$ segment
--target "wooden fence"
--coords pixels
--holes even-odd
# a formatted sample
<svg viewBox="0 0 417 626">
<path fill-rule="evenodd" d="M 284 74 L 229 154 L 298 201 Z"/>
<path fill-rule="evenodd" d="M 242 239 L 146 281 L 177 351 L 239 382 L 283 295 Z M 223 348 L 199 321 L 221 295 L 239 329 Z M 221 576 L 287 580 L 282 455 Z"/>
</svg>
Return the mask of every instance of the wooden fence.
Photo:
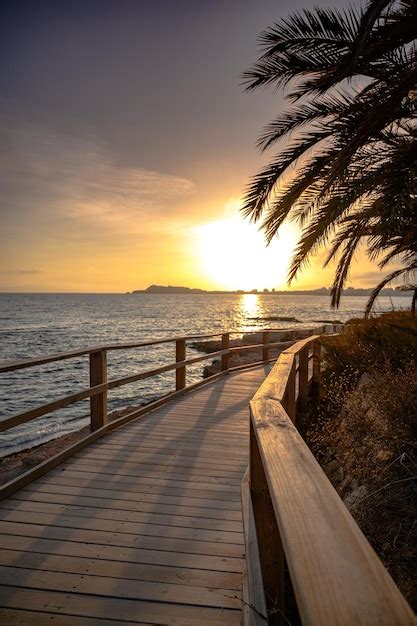
<svg viewBox="0 0 417 626">
<path fill-rule="evenodd" d="M 91 433 L 70 447 L 9 483 L 0 487 L 0 499 L 4 498 L 48 471 L 70 456 L 108 432 L 158 407 L 179 395 L 192 390 L 225 374 L 275 360 L 277 356 L 269 357 L 272 348 L 282 350 L 294 343 L 296 331 L 289 329 L 268 329 L 268 330 L 248 332 L 244 335 L 262 335 L 262 343 L 230 347 L 230 334 L 243 334 L 229 332 L 156 339 L 142 342 L 99 346 L 23 360 L 0 363 L 0 374 L 81 357 L 85 356 L 89 358 L 90 374 L 90 387 L 4 419 L 0 421 L 0 433 L 83 400 L 90 398 L 90 415 Z M 128 414 L 110 422 L 108 420 L 108 392 L 113 389 L 171 371 L 175 372 L 175 390 L 159 399 L 139 408 L 133 410 Z M 108 380 L 107 359 L 108 352 L 143 348 L 170 343 L 175 346 L 175 362 L 149 370 L 139 372 L 113 380 Z M 216 358 L 220 356 L 221 362 L 220 372 L 186 387 L 186 368 L 191 365 Z M 217 338 L 221 340 L 221 350 L 186 359 L 186 342 Z M 230 356 L 257 349 L 260 354 L 260 360 L 252 363 L 230 368 Z M 270 341 L 272 333 L 282 333 L 283 337 L 293 336 L 291 341 Z M 319 327 L 321 332 L 333 332 L 334 326 Z M 318 329 L 299 329 L 303 333 L 312 333 Z"/>
<path fill-rule="evenodd" d="M 416 624 L 414 614 L 305 443 L 297 428 L 298 419 L 304 417 L 309 397 L 319 394 L 321 357 L 319 337 L 313 336 L 296 343 L 284 351 L 250 403 L 250 465 L 242 483 L 242 493 L 247 563 L 244 591 L 244 626 L 286 625 L 284 598 L 284 566 L 286 561 L 302 624 L 312 626 L 402 626 Z"/>
</svg>

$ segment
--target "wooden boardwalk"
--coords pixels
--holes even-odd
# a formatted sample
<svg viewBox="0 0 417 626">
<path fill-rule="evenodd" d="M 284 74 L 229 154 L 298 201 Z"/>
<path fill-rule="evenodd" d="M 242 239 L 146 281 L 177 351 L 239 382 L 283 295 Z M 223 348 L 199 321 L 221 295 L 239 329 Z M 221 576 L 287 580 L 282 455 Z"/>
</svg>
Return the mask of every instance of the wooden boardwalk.
<svg viewBox="0 0 417 626">
<path fill-rule="evenodd" d="M 0 623 L 9 625 L 102 626 L 136 624 L 217 625 L 240 624 L 244 555 L 240 484 L 248 462 L 248 402 L 264 379 L 265 368 L 257 368 L 224 377 L 170 403 L 98 440 L 55 469 L 0 504 Z"/>
</svg>

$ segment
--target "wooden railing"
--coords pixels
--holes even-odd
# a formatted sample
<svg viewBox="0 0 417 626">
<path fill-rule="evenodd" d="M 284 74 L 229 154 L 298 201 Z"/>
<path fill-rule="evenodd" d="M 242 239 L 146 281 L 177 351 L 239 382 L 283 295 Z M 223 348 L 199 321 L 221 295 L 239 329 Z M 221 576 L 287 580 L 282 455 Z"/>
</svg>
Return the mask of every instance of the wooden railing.
<svg viewBox="0 0 417 626">
<path fill-rule="evenodd" d="M 286 625 L 284 598 L 284 565 L 286 561 L 302 625 L 313 626 L 400 626 L 416 624 L 413 612 L 346 508 L 297 430 L 298 418 L 304 417 L 309 397 L 319 394 L 321 354 L 319 337 L 314 336 L 298 342 L 283 352 L 250 403 L 250 464 L 242 484 L 242 494 L 247 562 L 243 613 L 245 625 Z"/>
<path fill-rule="evenodd" d="M 244 335 L 262 333 L 262 343 L 230 347 L 230 338 L 231 332 L 175 337 L 132 343 L 98 346 L 29 359 L 0 363 L 0 374 L 34 367 L 84 356 L 89 357 L 90 387 L 4 419 L 0 421 L 0 433 L 88 398 L 90 399 L 90 414 L 91 434 L 47 461 L 8 484 L 0 488 L 0 499 L 7 496 L 33 480 L 99 437 L 125 423 L 149 412 L 178 395 L 194 389 L 227 373 L 274 360 L 276 357 L 270 358 L 270 349 L 284 349 L 294 342 L 296 331 L 281 329 L 268 329 L 268 330 L 248 332 Z M 132 411 L 121 418 L 108 422 L 108 394 L 110 390 L 171 371 L 175 371 L 175 390 L 159 399 Z M 149 370 L 139 372 L 112 380 L 108 380 L 107 359 L 108 352 L 149 347 L 169 343 L 175 344 L 175 362 Z M 221 357 L 221 367 L 220 372 L 186 387 L 186 367 L 217 357 Z M 187 341 L 220 338 L 223 349 L 187 359 L 186 352 Z M 262 356 L 259 361 L 235 367 L 230 367 L 230 356 L 252 350 L 258 350 Z M 292 341 L 270 341 L 271 333 L 281 333 L 285 337 L 290 333 Z M 331 333 L 335 327 L 327 326 L 320 329 Z M 304 333 L 313 333 L 315 329 L 299 329 Z"/>
</svg>

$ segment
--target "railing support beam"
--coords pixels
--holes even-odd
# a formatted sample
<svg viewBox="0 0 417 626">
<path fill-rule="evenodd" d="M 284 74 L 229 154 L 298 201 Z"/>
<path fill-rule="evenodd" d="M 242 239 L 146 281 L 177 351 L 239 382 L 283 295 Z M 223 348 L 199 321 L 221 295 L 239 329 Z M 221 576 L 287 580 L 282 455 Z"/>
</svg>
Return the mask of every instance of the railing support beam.
<svg viewBox="0 0 417 626">
<path fill-rule="evenodd" d="M 284 553 L 273 507 L 269 492 L 265 474 L 253 426 L 251 419 L 250 428 L 250 460 L 249 471 L 250 489 L 258 543 L 259 556 L 261 565 L 264 590 L 268 614 L 268 625 L 273 626 L 282 626 L 282 621 L 284 606 Z"/>
<path fill-rule="evenodd" d="M 299 368 L 298 372 L 299 376 L 298 378 L 299 382 L 298 398 L 297 407 L 301 414 L 306 414 L 308 407 L 308 395 L 309 391 L 308 387 L 309 369 L 309 346 L 307 346 L 299 352 Z"/>
<path fill-rule="evenodd" d="M 90 398 L 90 428 L 92 432 L 102 427 L 107 421 L 108 408 L 107 389 L 102 392 Z M 106 350 L 100 350 L 90 354 L 90 386 L 93 387 L 107 382 L 107 355 Z"/>
<path fill-rule="evenodd" d="M 321 345 L 317 339 L 313 344 L 313 362 L 312 385 L 311 394 L 312 400 L 316 403 L 318 403 L 320 398 L 320 385 L 321 363 Z"/>
<path fill-rule="evenodd" d="M 222 355 L 221 360 L 221 371 L 225 371 L 229 369 L 229 366 L 230 354 L 228 353 Z M 229 348 L 229 343 L 230 337 L 229 333 L 224 333 L 222 336 L 222 350 L 228 350 Z"/>
<path fill-rule="evenodd" d="M 176 340 L 176 363 L 185 361 L 186 357 L 186 343 L 185 339 Z M 186 382 L 186 370 L 185 365 L 176 369 L 176 389 L 177 391 L 185 388 Z"/>
<path fill-rule="evenodd" d="M 283 399 L 283 405 L 288 415 L 294 423 L 296 419 L 296 376 L 295 357 L 289 374 L 286 388 L 285 395 Z"/>
</svg>

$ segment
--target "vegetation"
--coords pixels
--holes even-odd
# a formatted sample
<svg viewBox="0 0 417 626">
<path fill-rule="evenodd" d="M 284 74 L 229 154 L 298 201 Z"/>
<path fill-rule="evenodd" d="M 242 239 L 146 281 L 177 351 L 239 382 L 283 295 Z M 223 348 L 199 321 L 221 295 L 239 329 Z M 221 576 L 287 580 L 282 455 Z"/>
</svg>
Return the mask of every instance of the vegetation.
<svg viewBox="0 0 417 626">
<path fill-rule="evenodd" d="M 417 323 L 409 312 L 387 314 L 371 320 L 353 321 L 341 336 L 324 338 L 326 368 L 323 379 L 322 394 L 319 411 L 314 415 L 306 435 L 307 441 L 349 509 L 413 608 L 417 609 L 417 587 L 414 572 L 413 553 L 416 537 L 417 471 L 416 439 L 417 417 L 417 378 L 415 374 L 417 351 Z"/>
<path fill-rule="evenodd" d="M 259 220 L 268 240 L 272 239 L 286 219 L 298 220 L 303 230 L 288 276 L 291 281 L 316 252 L 325 246 L 329 251 L 326 263 L 338 258 L 336 273 L 331 293 L 333 306 L 338 306 L 356 250 L 363 245 L 371 259 L 378 259 L 381 269 L 392 261 L 398 265 L 379 283 L 369 301 L 368 314 L 378 293 L 387 283 L 402 276 L 414 291 L 414 307 L 417 296 L 417 172 L 416 168 L 417 140 L 416 112 L 417 108 L 417 2 L 413 0 L 372 0 L 362 11 L 321 9 L 292 14 L 261 34 L 262 55 L 254 67 L 244 75 L 249 91 L 263 86 L 292 87 L 286 97 L 291 106 L 266 127 L 257 145 L 263 151 L 278 143 L 278 153 L 269 164 L 254 177 L 246 192 L 243 213 L 255 221 Z"/>
<path fill-rule="evenodd" d="M 326 354 L 327 371 L 334 375 L 347 377 L 354 383 L 371 370 L 379 371 L 388 367 L 394 370 L 400 368 L 406 363 L 415 361 L 417 354 L 417 321 L 410 313 L 397 311 L 385 314 L 365 320 L 350 320 L 345 327 L 343 333 L 333 337 L 323 338 Z"/>
</svg>

